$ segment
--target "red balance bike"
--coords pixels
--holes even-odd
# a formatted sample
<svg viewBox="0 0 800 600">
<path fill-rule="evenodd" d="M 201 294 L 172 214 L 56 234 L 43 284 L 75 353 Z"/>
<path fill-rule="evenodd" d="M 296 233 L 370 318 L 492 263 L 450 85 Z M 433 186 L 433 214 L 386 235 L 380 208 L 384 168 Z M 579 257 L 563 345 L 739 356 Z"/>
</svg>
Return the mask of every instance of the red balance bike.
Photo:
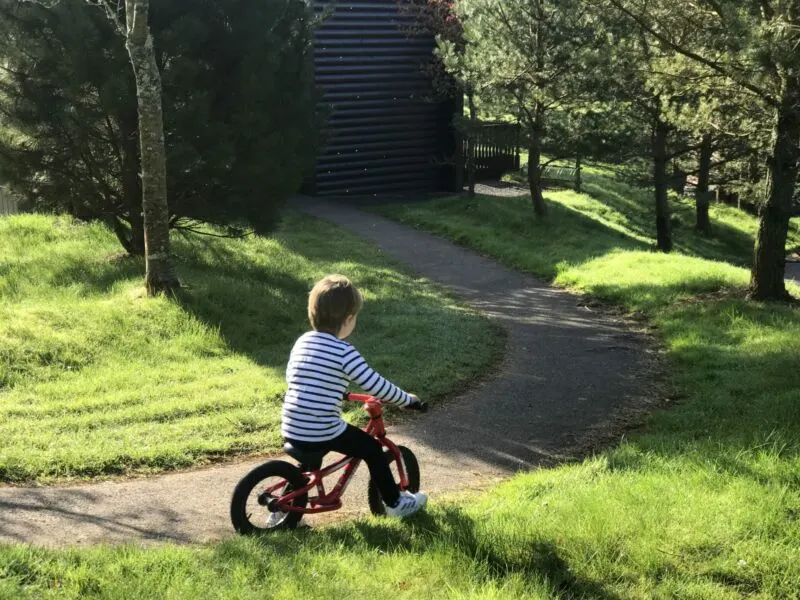
<svg viewBox="0 0 800 600">
<path fill-rule="evenodd" d="M 326 452 L 304 453 L 287 442 L 284 446 L 285 453 L 299 462 L 299 466 L 280 460 L 272 460 L 253 469 L 237 484 L 232 497 L 230 513 L 234 528 L 242 535 L 274 530 L 295 528 L 303 515 L 334 511 L 342 507 L 342 496 L 362 460 L 346 456 L 324 468 L 319 467 Z M 407 447 L 395 445 L 386 435 L 381 401 L 372 396 L 360 394 L 346 394 L 344 399 L 363 403 L 370 420 L 364 431 L 376 438 L 383 445 L 387 460 L 394 466 L 401 490 L 418 492 L 420 484 L 420 475 L 417 459 Z M 385 515 L 385 507 L 375 482 L 370 480 L 368 488 L 368 501 L 371 512 L 376 515 Z M 331 492 L 326 492 L 324 479 L 339 471 L 343 471 Z M 424 412 L 425 403 L 409 407 Z"/>
</svg>

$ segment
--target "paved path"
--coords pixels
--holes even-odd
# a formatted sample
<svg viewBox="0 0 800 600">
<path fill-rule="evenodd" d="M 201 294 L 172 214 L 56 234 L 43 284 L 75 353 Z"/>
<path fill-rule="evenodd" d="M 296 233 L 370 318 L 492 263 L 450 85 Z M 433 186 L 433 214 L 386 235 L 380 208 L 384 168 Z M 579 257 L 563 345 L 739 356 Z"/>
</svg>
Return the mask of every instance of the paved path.
<svg viewBox="0 0 800 600">
<path fill-rule="evenodd" d="M 424 415 L 416 415 L 401 427 L 390 427 L 390 436 L 410 446 L 420 458 L 423 488 L 435 497 L 468 486 L 481 486 L 517 471 L 573 457 L 597 431 L 606 430 L 612 416 L 640 403 L 640 395 L 649 388 L 647 346 L 619 320 L 581 306 L 578 298 L 532 278 L 508 269 L 439 238 L 355 209 L 307 200 L 301 205 L 306 211 L 358 233 L 377 244 L 382 251 L 403 262 L 420 275 L 440 283 L 494 319 L 508 330 L 508 353 L 498 372 L 480 385 Z M 260 461 L 253 459 L 232 464 L 142 479 L 60 488 L 0 488 L 0 541 L 14 540 L 56 546 L 137 540 L 209 541 L 232 535 L 228 519 L 228 502 L 235 482 Z M 348 488 L 349 513 L 335 513 L 338 519 L 366 509 L 364 468 L 361 479 Z"/>
</svg>

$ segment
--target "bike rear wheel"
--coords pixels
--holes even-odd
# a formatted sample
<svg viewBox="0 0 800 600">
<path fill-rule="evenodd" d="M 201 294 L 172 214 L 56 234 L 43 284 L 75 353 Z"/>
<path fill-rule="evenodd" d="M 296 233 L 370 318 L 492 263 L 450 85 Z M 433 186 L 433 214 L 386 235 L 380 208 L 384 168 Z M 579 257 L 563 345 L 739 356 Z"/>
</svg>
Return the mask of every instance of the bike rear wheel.
<svg viewBox="0 0 800 600">
<path fill-rule="evenodd" d="M 403 462 L 409 483 L 407 491 L 414 493 L 419 491 L 420 485 L 420 473 L 418 461 L 412 451 L 408 448 L 404 446 L 398 446 Z M 371 478 L 368 487 L 368 497 L 369 507 L 373 515 L 380 516 L 386 514 L 386 507 L 377 486 Z M 386 454 L 396 481 L 399 481 L 399 473 L 394 455 L 387 451 Z"/>
<path fill-rule="evenodd" d="M 269 510 L 269 503 L 293 490 L 304 487 L 307 480 L 300 469 L 286 461 L 270 461 L 259 466 L 252 470 L 239 482 L 234 490 L 231 502 L 230 513 L 233 526 L 238 533 L 247 535 L 282 529 L 294 529 L 303 515 L 299 512 L 274 512 Z M 307 494 L 301 494 L 292 501 L 292 507 L 305 508 L 308 500 Z M 277 487 L 271 494 L 266 490 Z"/>
</svg>

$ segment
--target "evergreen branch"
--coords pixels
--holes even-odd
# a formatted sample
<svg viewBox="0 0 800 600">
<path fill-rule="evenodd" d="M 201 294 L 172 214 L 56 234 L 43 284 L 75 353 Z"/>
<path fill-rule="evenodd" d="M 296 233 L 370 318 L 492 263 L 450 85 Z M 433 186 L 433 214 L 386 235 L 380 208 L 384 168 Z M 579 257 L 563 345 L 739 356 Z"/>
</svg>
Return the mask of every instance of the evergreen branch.
<svg viewBox="0 0 800 600">
<path fill-rule="evenodd" d="M 672 160 L 679 157 L 698 150 L 702 147 L 702 143 L 698 143 L 693 145 L 687 146 L 668 154 L 666 157 L 667 160 Z"/>
<path fill-rule="evenodd" d="M 651 25 L 640 15 L 635 14 L 631 11 L 619 0 L 609 0 L 611 5 L 628 17 L 643 31 L 669 47 L 674 51 L 711 69 L 718 73 L 735 81 L 738 85 L 760 97 L 773 106 L 777 105 L 777 99 L 766 90 L 740 78 L 720 64 L 686 48 L 675 42 Z"/>
<path fill-rule="evenodd" d="M 117 2 L 115 7 L 113 0 L 86 0 L 88 4 L 96 6 L 102 9 L 105 13 L 112 25 L 120 35 L 125 36 L 125 29 L 123 25 L 121 14 L 122 14 L 120 2 Z"/>
<path fill-rule="evenodd" d="M 170 227 L 175 230 L 185 233 L 189 233 L 211 237 L 229 239 L 242 239 L 255 234 L 255 230 L 239 230 L 228 226 L 228 233 L 224 234 L 216 233 L 205 229 L 201 229 L 202 223 L 198 221 L 184 217 L 174 217 L 170 222 Z"/>
<path fill-rule="evenodd" d="M 759 4 L 760 4 L 762 14 L 765 19 L 770 20 L 774 17 L 774 11 L 772 6 L 768 0 L 760 0 Z"/>
</svg>

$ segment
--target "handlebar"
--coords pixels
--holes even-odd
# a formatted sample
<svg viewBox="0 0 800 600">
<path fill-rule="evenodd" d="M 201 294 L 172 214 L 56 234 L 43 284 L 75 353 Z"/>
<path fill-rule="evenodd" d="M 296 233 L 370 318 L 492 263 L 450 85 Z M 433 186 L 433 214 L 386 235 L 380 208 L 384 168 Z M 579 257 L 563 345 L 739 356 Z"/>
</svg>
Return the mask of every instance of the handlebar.
<svg viewBox="0 0 800 600">
<path fill-rule="evenodd" d="M 345 400 L 353 401 L 362 403 L 377 402 L 381 404 L 391 404 L 382 401 L 375 397 L 367 394 L 345 393 L 344 396 Z M 421 402 L 410 405 L 403 408 L 420 412 L 427 412 L 427 403 Z"/>
</svg>

